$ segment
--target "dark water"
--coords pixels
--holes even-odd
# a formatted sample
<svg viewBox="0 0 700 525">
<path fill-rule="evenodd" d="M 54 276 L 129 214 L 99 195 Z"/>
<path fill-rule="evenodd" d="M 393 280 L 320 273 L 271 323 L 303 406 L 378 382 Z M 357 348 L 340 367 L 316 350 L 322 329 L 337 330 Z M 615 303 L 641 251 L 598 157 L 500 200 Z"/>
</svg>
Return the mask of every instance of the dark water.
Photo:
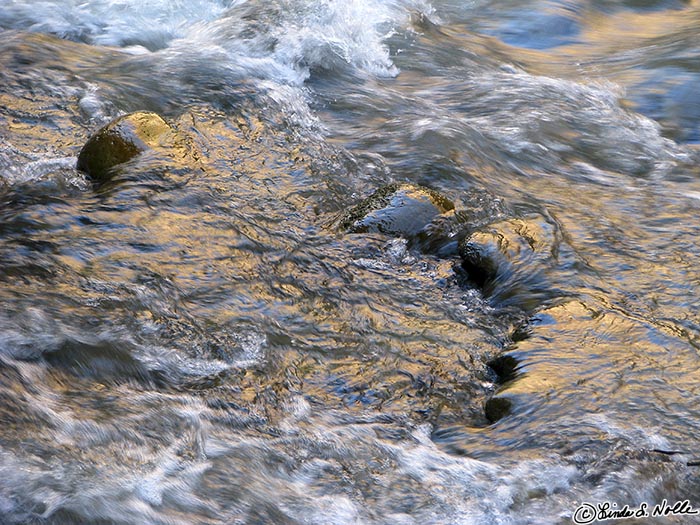
<svg viewBox="0 0 700 525">
<path fill-rule="evenodd" d="M 557 2 L 355 1 L 33 2 L 4 0 L 0 13 L 0 522 L 11 524 L 566 524 L 582 502 L 638 506 L 685 500 L 700 509 L 700 302 L 700 148 L 700 4 L 696 1 Z M 423 244 L 381 233 L 345 233 L 337 227 L 344 210 L 391 181 L 427 185 L 453 200 L 458 214 L 448 237 L 423 238 Z M 111 183 L 97 187 L 75 168 L 78 153 L 90 134 L 116 116 L 136 110 L 158 111 L 198 153 L 196 158 L 176 158 L 153 151 L 122 165 Z M 469 235 L 509 240 L 507 270 L 484 288 L 462 268 L 456 243 Z M 700 523 L 697 514 L 629 519 L 621 523 Z"/>
</svg>

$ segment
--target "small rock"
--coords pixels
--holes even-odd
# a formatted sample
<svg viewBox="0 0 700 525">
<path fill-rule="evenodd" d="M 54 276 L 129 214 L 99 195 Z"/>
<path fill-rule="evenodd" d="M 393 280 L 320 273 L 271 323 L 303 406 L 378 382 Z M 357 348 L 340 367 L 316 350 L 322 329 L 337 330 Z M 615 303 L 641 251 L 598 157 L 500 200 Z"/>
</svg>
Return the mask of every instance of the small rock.
<svg viewBox="0 0 700 525">
<path fill-rule="evenodd" d="M 513 355 L 503 354 L 487 362 L 487 366 L 493 370 L 497 377 L 497 383 L 502 384 L 511 381 L 517 377 L 518 370 L 520 363 Z"/>
<path fill-rule="evenodd" d="M 112 168 L 130 160 L 145 151 L 152 149 L 164 149 L 183 148 L 178 142 L 177 133 L 159 115 L 149 112 L 137 112 L 119 117 L 106 125 L 89 138 L 78 155 L 77 169 L 86 173 L 95 181 L 104 182 L 110 178 Z"/>
<path fill-rule="evenodd" d="M 414 237 L 437 217 L 454 209 L 454 204 L 448 199 L 432 189 L 408 183 L 396 183 L 384 187 L 378 190 L 372 195 L 348 211 L 342 220 L 340 227 L 352 233 L 376 232 L 410 238 Z"/>
<path fill-rule="evenodd" d="M 497 421 L 510 414 L 512 407 L 512 403 L 507 397 L 493 397 L 486 402 L 485 407 L 485 414 L 487 418 L 491 423 L 495 423 Z"/>
</svg>

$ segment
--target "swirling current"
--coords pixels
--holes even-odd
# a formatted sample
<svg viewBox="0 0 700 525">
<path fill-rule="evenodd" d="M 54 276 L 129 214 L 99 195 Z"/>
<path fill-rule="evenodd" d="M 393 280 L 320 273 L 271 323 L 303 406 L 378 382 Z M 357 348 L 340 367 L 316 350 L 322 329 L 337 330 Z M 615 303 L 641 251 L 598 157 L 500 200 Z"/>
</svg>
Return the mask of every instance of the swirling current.
<svg viewBox="0 0 700 525">
<path fill-rule="evenodd" d="M 504 525 L 572 523 L 608 502 L 618 508 L 681 502 L 700 510 L 700 16 L 699 0 L 473 0 L 234 0 L 152 1 L 2 0 L 0 7 L 0 522 L 9 524 L 298 525 Z M 97 184 L 75 164 L 87 139 L 113 119 L 139 110 L 160 114 L 195 155 L 165 155 L 151 149 L 120 165 L 105 184 Z M 429 188 L 451 202 L 438 221 L 410 232 L 351 225 L 367 196 L 395 188 L 410 196 Z M 661 517 L 626 517 L 621 523 L 700 523 L 700 516 L 679 507 Z"/>
</svg>

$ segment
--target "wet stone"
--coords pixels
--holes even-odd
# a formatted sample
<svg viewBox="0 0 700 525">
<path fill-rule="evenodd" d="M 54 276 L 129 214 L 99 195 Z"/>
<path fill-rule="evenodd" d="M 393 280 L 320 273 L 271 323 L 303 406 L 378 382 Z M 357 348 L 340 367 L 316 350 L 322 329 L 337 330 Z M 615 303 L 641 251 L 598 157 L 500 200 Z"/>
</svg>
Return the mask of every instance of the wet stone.
<svg viewBox="0 0 700 525">
<path fill-rule="evenodd" d="M 146 151 L 155 149 L 165 151 L 179 150 L 183 147 L 176 131 L 157 114 L 150 112 L 136 112 L 119 117 L 106 125 L 89 138 L 78 155 L 77 169 L 86 173 L 95 181 L 104 182 L 111 177 L 113 168 L 132 159 Z"/>
<path fill-rule="evenodd" d="M 454 204 L 448 199 L 439 193 L 429 188 L 407 183 L 396 183 L 381 188 L 346 213 L 341 222 L 341 228 L 352 233 L 378 232 L 389 235 L 402 236 L 410 239 L 414 237 L 439 216 L 454 210 Z"/>
<path fill-rule="evenodd" d="M 497 382 L 501 384 L 511 381 L 517 377 L 517 373 L 520 362 L 514 357 L 507 354 L 503 354 L 488 362 L 487 364 L 497 376 Z"/>
<path fill-rule="evenodd" d="M 485 407 L 485 415 L 492 424 L 506 416 L 510 413 L 512 407 L 512 403 L 509 399 L 502 397 L 493 397 L 486 402 Z"/>
<path fill-rule="evenodd" d="M 556 292 L 551 287 L 546 278 L 546 269 L 555 262 L 553 254 L 557 251 L 558 240 L 555 227 L 540 217 L 521 219 L 511 219 L 492 224 L 473 232 L 460 243 L 459 250 L 463 268 L 472 282 L 483 289 L 486 295 L 503 305 L 516 305 L 527 310 L 535 308 Z"/>
</svg>

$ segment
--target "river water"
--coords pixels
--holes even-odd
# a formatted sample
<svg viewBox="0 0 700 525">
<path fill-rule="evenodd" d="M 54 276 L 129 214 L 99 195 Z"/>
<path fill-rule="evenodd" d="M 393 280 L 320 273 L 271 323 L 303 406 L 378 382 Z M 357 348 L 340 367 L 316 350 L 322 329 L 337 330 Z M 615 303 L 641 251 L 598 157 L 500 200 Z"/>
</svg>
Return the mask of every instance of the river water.
<svg viewBox="0 0 700 525">
<path fill-rule="evenodd" d="M 700 509 L 700 504 L 700 329 L 700 2 L 696 0 L 473 0 L 226 0 L 154 1 L 2 0 L 0 16 L 0 522 L 10 524 L 320 524 L 569 524 L 582 503 L 638 507 L 685 500 Z M 122 166 L 112 183 L 96 187 L 74 165 L 86 138 L 115 117 L 138 109 L 159 112 L 200 152 L 197 162 L 147 153 Z M 454 201 L 459 219 L 448 234 L 414 240 L 380 233 L 347 233 L 337 226 L 345 210 L 392 181 L 426 185 Z M 457 242 L 477 232 L 512 237 L 506 272 L 485 287 L 462 267 Z M 624 523 L 700 523 L 699 515 L 629 518 Z"/>
</svg>

